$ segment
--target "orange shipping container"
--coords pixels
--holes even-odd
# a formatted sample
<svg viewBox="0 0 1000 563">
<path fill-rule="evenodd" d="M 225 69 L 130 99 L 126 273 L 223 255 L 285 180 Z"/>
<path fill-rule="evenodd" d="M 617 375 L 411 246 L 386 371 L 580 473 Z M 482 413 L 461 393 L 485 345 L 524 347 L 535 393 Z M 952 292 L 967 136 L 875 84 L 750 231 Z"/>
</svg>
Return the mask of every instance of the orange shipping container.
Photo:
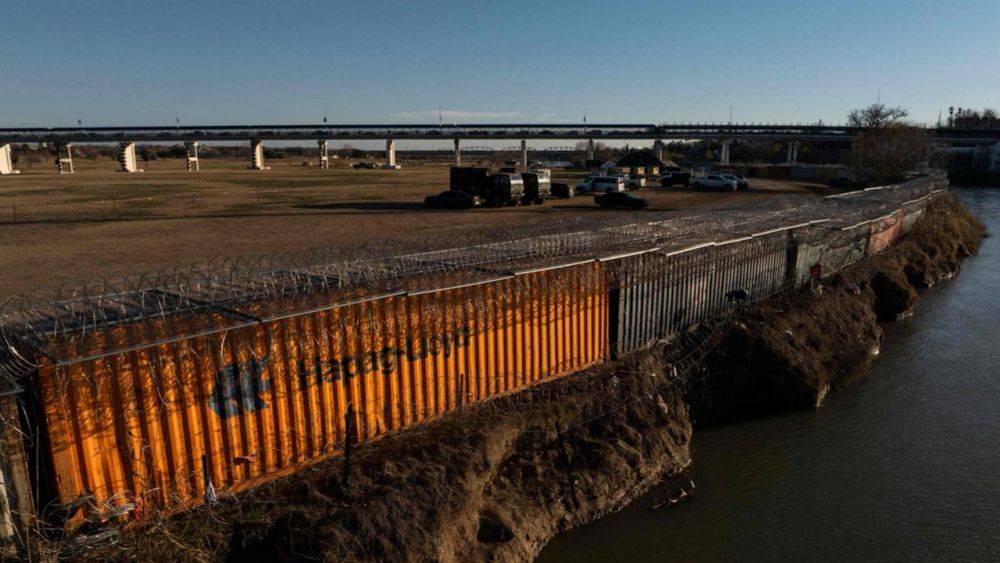
<svg viewBox="0 0 1000 563">
<path fill-rule="evenodd" d="M 92 357 L 39 367 L 38 386 L 51 471 L 46 484 L 49 499 L 66 503 L 91 494 L 94 501 L 84 510 L 108 514 L 136 504 L 142 509 L 171 509 L 199 504 L 212 495 L 240 491 L 342 450 L 346 435 L 345 415 L 350 404 L 355 414 L 353 440 L 365 440 L 435 417 L 464 405 L 580 369 L 606 357 L 608 336 L 607 294 L 604 270 L 598 262 L 588 262 L 441 289 L 376 296 L 327 308 L 174 339 L 163 328 L 143 328 L 148 344 L 115 353 L 117 339 L 139 327 L 120 327 L 107 331 L 90 351 Z"/>
</svg>

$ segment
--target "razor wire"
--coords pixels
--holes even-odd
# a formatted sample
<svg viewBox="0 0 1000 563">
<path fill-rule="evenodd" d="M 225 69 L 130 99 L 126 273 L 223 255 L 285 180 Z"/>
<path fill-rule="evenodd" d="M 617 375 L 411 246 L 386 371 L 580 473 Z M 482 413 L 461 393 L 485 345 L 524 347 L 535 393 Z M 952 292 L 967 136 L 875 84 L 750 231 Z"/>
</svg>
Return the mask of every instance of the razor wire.
<svg viewBox="0 0 1000 563">
<path fill-rule="evenodd" d="M 84 286 L 52 288 L 24 298 L 12 298 L 0 307 L 0 376 L 11 383 L 36 367 L 39 356 L 65 360 L 100 345 L 125 348 L 147 342 L 152 333 L 169 338 L 189 333 L 218 330 L 396 292 L 420 292 L 510 278 L 514 288 L 501 297 L 505 303 L 522 294 L 517 274 L 654 249 L 666 252 L 797 226 L 822 238 L 843 238 L 842 231 L 870 222 L 920 200 L 948 184 L 942 173 L 936 173 L 904 183 L 814 199 L 786 195 L 733 208 L 657 212 L 553 221 L 544 224 L 462 232 L 462 246 L 456 246 L 456 235 L 440 235 L 400 240 L 373 240 L 362 244 L 321 247 L 303 251 L 218 260 L 199 265 L 171 267 L 157 272 L 107 278 Z M 471 307 L 485 313 L 494 303 L 471 303 Z"/>
</svg>

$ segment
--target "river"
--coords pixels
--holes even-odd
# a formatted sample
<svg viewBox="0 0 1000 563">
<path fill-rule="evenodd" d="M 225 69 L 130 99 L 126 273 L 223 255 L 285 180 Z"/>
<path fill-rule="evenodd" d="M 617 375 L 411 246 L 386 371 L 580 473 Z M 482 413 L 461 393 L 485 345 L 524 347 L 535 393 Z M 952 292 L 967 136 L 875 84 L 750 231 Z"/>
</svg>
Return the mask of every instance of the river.
<svg viewBox="0 0 1000 563">
<path fill-rule="evenodd" d="M 686 500 L 669 508 L 651 509 L 668 494 L 663 488 L 655 489 L 620 512 L 556 537 L 540 554 L 539 562 L 763 561 L 1000 561 L 1000 189 L 955 189 L 962 199 L 996 236 L 985 240 L 978 256 L 965 260 L 961 274 L 925 293 L 911 319 L 886 325 L 881 355 L 865 379 L 828 397 L 823 408 L 769 417 L 743 423 L 696 430 L 693 445 L 695 492 Z"/>
</svg>

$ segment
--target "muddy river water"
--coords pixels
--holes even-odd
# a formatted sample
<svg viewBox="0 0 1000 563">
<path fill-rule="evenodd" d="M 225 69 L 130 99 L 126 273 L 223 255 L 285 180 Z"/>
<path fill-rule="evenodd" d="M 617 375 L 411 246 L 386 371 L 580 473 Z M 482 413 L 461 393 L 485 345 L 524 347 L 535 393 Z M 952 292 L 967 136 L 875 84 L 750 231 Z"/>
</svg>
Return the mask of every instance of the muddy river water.
<svg viewBox="0 0 1000 563">
<path fill-rule="evenodd" d="M 697 487 L 685 502 L 656 510 L 652 509 L 670 493 L 661 486 L 618 513 L 556 537 L 541 553 L 540 562 L 575 561 L 875 561 L 1000 561 L 1000 189 L 955 189 L 969 208 L 986 223 L 993 237 L 985 240 L 978 256 L 966 260 L 960 275 L 928 291 L 918 304 L 913 318 L 886 325 L 881 355 L 865 379 L 828 397 L 823 408 L 695 431 L 692 475 Z"/>
</svg>

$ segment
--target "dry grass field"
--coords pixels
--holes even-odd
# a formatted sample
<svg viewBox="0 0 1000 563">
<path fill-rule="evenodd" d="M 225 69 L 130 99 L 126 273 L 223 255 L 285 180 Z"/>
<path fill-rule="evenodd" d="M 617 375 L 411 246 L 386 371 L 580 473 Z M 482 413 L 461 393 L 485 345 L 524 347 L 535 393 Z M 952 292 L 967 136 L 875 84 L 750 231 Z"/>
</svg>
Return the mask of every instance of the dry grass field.
<svg viewBox="0 0 1000 563">
<path fill-rule="evenodd" d="M 642 213 L 597 209 L 590 197 L 583 196 L 526 207 L 464 211 L 430 210 L 422 205 L 423 196 L 447 189 L 449 166 L 402 161 L 403 170 L 353 170 L 340 161 L 329 171 L 303 165 L 303 159 L 270 160 L 268 171 L 246 171 L 244 160 L 202 160 L 200 173 L 187 173 L 182 160 L 159 160 L 141 164 L 145 173 L 118 174 L 116 161 L 76 159 L 76 174 L 57 176 L 51 163 L 38 164 L 16 176 L 0 176 L 0 299 L 54 285 L 75 285 L 113 275 L 128 274 L 226 257 L 300 250 L 312 247 L 377 239 L 402 239 L 413 236 L 454 233 L 500 225 L 507 226 L 610 213 Z M 824 188 L 809 184 L 751 180 L 750 191 L 735 193 L 700 192 L 686 189 L 653 187 L 640 194 L 650 199 L 653 210 L 730 206 L 795 191 L 812 198 Z M 553 180 L 574 183 L 582 174 L 554 172 Z"/>
</svg>

